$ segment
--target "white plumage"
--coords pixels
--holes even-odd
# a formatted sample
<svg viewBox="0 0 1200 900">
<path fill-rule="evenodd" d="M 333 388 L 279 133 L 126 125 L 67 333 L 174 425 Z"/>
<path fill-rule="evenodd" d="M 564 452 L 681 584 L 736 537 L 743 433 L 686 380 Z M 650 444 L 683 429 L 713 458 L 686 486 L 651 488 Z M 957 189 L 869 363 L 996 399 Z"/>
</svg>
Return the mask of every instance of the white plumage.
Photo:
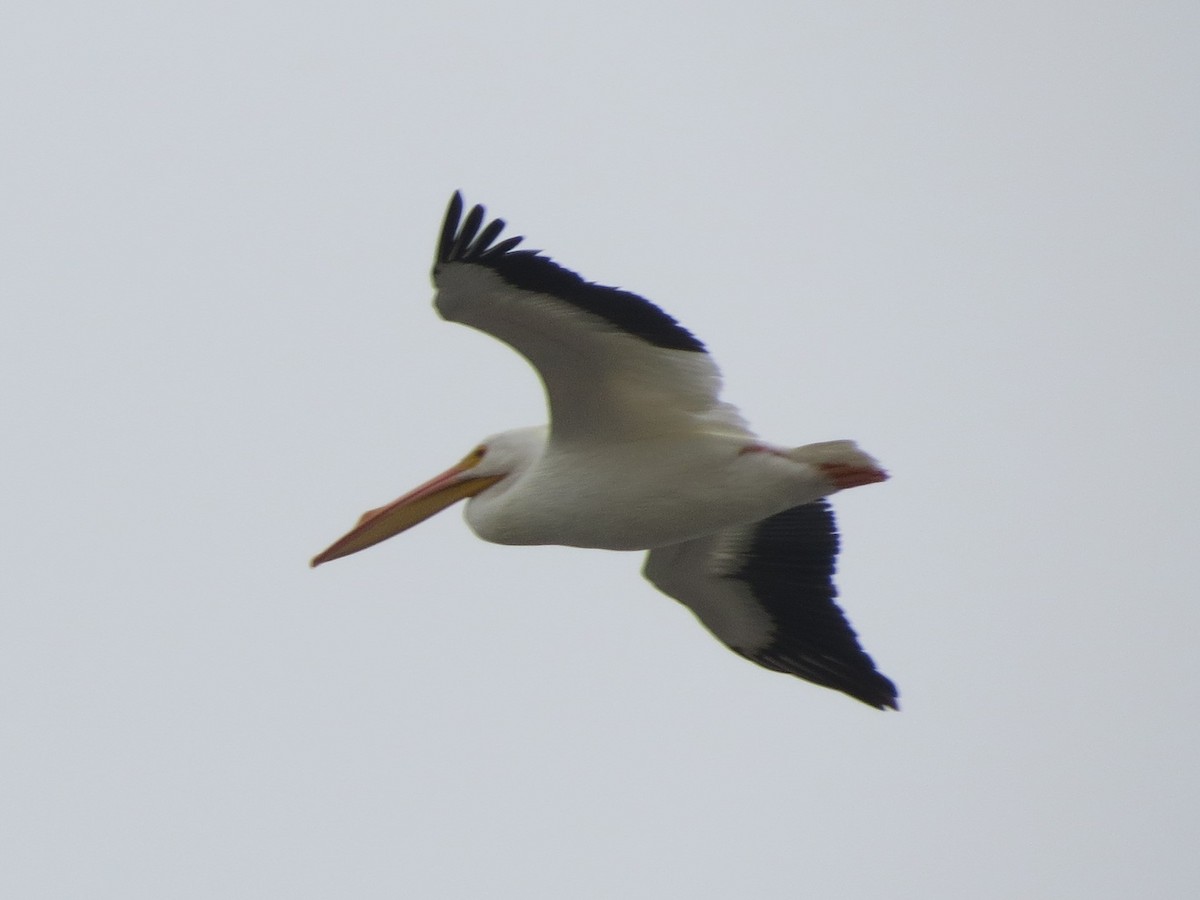
<svg viewBox="0 0 1200 900">
<path fill-rule="evenodd" d="M 550 424 L 488 437 L 456 466 L 389 505 L 367 513 L 350 532 L 313 560 L 313 566 L 364 549 L 422 521 L 457 500 L 469 497 L 465 519 L 478 537 L 500 544 L 556 544 L 614 550 L 649 550 L 643 574 L 656 586 L 691 609 L 729 647 L 759 664 L 835 688 L 878 708 L 896 707 L 896 687 L 874 667 L 836 604 L 832 577 L 839 540 L 825 496 L 887 478 L 876 462 L 847 440 L 788 449 L 764 443 L 755 436 L 734 407 L 720 400 L 721 374 L 701 343 L 661 309 L 632 293 L 587 282 L 537 252 L 516 249 L 521 237 L 496 242 L 505 224 L 496 219 L 484 227 L 484 210 L 476 205 L 464 220 L 461 196 L 455 193 L 444 221 L 433 270 L 437 308 L 443 317 L 488 332 L 524 355 L 542 377 L 550 408 Z"/>
</svg>

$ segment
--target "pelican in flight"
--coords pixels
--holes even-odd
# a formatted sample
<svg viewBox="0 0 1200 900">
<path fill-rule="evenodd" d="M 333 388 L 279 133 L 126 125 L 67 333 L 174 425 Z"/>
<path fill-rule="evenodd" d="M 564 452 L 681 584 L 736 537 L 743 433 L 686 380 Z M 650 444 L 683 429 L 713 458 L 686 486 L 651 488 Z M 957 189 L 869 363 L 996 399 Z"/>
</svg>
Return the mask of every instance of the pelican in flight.
<svg viewBox="0 0 1200 900">
<path fill-rule="evenodd" d="M 451 468 L 393 502 L 365 513 L 354 528 L 311 561 L 314 566 L 354 553 L 400 533 L 464 498 L 466 522 L 478 537 L 496 543 L 647 551 L 643 573 L 658 589 L 688 607 L 717 639 L 758 665 L 843 692 L 875 708 L 897 708 L 897 688 L 875 668 L 837 604 L 833 576 L 839 540 L 827 496 L 888 478 L 876 461 L 845 439 L 792 448 L 764 442 L 753 433 L 734 407 L 719 399 L 720 372 L 700 341 L 663 310 L 634 293 L 589 282 L 536 251 L 518 248 L 521 236 L 498 240 L 506 224 L 498 218 L 485 225 L 485 209 L 476 204 L 465 217 L 462 196 L 455 192 L 444 219 L 432 272 L 436 309 L 443 318 L 479 329 L 510 345 L 537 369 L 548 397 L 550 423 L 489 436 Z"/>
</svg>

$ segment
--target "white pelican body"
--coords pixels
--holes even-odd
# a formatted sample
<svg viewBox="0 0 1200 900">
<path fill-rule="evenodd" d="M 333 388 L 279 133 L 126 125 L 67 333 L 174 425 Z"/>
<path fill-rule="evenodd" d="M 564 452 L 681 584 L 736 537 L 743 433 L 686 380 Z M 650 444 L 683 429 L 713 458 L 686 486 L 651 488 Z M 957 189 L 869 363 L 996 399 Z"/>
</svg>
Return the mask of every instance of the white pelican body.
<svg viewBox="0 0 1200 900">
<path fill-rule="evenodd" d="M 896 687 L 874 668 L 836 604 L 832 576 L 839 541 L 825 497 L 840 490 L 881 481 L 888 476 L 850 441 L 833 441 L 789 449 L 760 442 L 733 407 L 719 399 L 720 373 L 700 342 L 658 307 L 631 293 L 590 283 L 535 252 L 515 249 L 521 237 L 495 243 L 505 224 L 498 219 L 483 227 L 484 210 L 476 205 L 464 221 L 461 197 L 455 193 L 443 226 L 433 272 L 437 310 L 446 318 L 483 330 L 511 345 L 531 362 L 544 382 L 551 412 L 551 425 L 513 430 L 488 438 L 453 468 L 382 508 L 366 513 L 356 527 L 313 560 L 314 565 L 356 552 L 407 529 L 459 499 L 469 498 L 464 517 L 478 537 L 502 545 L 552 544 L 612 550 L 649 550 L 644 573 L 658 588 L 687 605 L 720 640 L 756 663 L 841 690 L 877 708 L 896 707 Z"/>
<path fill-rule="evenodd" d="M 484 439 L 489 455 L 504 453 L 502 465 L 514 462 L 507 478 L 469 500 L 464 518 L 480 538 L 497 544 L 524 545 L 550 544 L 609 550 L 645 550 L 698 538 L 735 523 L 756 522 L 787 509 L 817 500 L 831 492 L 828 480 L 812 465 L 796 463 L 806 456 L 816 462 L 820 449 L 844 453 L 847 441 L 790 450 L 768 448 L 747 437 L 699 432 L 612 444 L 562 446 L 548 437 L 545 426 L 515 430 Z M 489 471 L 480 464 L 477 474 Z"/>
</svg>

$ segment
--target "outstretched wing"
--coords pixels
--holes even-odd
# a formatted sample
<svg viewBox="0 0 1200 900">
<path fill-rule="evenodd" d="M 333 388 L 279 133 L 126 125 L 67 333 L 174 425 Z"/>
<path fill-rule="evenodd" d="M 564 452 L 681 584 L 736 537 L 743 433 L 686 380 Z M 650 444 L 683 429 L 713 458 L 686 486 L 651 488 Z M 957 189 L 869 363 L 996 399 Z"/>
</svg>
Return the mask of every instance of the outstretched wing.
<svg viewBox="0 0 1200 900">
<path fill-rule="evenodd" d="M 450 203 L 439 240 L 432 275 L 437 292 L 435 306 L 444 318 L 482 330 L 509 344 L 533 365 L 544 382 L 550 407 L 552 439 L 622 441 L 687 430 L 707 432 L 750 434 L 735 408 L 720 401 L 721 374 L 700 341 L 663 310 L 634 293 L 589 282 L 535 251 L 517 249 L 521 236 L 497 241 L 506 224 L 498 218 L 485 225 L 485 208 L 475 205 L 464 218 L 462 196 L 456 192 Z"/>
<path fill-rule="evenodd" d="M 789 509 L 755 524 L 729 529 L 692 541 L 649 551 L 643 573 L 657 588 L 689 607 L 716 637 L 740 654 L 762 666 L 838 690 L 877 708 L 898 708 L 896 686 L 876 669 L 835 600 L 837 593 L 833 580 L 839 540 L 831 508 L 823 500 Z"/>
</svg>

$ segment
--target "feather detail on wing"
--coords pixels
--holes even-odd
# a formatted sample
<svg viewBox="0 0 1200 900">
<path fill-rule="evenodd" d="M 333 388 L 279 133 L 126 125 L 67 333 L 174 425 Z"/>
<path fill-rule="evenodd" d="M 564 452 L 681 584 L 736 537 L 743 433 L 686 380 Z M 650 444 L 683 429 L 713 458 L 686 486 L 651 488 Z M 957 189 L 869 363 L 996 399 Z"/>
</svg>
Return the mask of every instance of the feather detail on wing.
<svg viewBox="0 0 1200 900">
<path fill-rule="evenodd" d="M 690 608 L 710 631 L 732 649 L 760 665 L 838 690 L 877 708 L 898 708 L 896 686 L 876 669 L 835 600 L 837 593 L 833 580 L 839 543 L 832 511 L 824 500 L 793 508 L 751 525 L 731 528 L 703 538 L 650 551 L 643 574 L 661 590 Z"/>
<path fill-rule="evenodd" d="M 443 317 L 482 330 L 509 344 L 533 365 L 544 382 L 551 410 L 551 440 L 620 441 L 682 431 L 750 434 L 735 408 L 719 400 L 721 376 L 702 343 L 664 311 L 635 293 L 591 283 L 535 251 L 515 249 L 523 238 L 515 237 L 497 242 L 505 223 L 497 218 L 486 225 L 484 208 L 475 205 L 463 220 L 463 198 L 456 192 L 447 211 L 433 269 L 436 308 Z"/>
</svg>

